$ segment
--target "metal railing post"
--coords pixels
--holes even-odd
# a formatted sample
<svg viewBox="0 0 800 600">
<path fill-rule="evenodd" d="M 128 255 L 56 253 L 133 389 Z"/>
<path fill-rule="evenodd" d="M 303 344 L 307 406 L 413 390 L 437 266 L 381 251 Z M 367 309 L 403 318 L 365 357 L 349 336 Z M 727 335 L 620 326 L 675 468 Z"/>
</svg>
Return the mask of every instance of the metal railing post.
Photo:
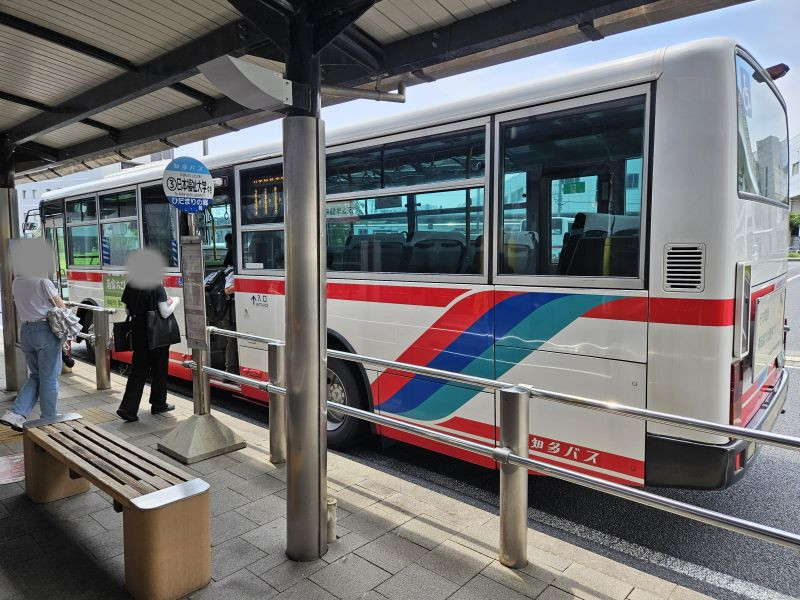
<svg viewBox="0 0 800 600">
<path fill-rule="evenodd" d="M 505 567 L 520 568 L 527 564 L 527 540 L 528 470 L 508 462 L 508 453 L 527 456 L 529 429 L 529 409 L 530 393 L 527 387 L 515 386 L 499 390 L 500 451 L 506 453 L 505 457 L 500 456 L 500 523 L 499 560 Z"/>
<path fill-rule="evenodd" d="M 109 340 L 110 336 L 109 327 L 109 311 L 105 310 L 96 310 L 93 315 L 94 329 L 94 348 L 95 352 L 96 386 L 96 390 L 106 390 L 111 388 L 110 369 L 110 359 Z"/>
<path fill-rule="evenodd" d="M 270 461 L 274 464 L 285 463 L 287 454 L 286 416 L 286 397 L 282 394 L 270 393 L 269 400 Z M 285 387 L 285 343 L 268 343 L 268 370 L 270 383 L 279 387 Z"/>
</svg>

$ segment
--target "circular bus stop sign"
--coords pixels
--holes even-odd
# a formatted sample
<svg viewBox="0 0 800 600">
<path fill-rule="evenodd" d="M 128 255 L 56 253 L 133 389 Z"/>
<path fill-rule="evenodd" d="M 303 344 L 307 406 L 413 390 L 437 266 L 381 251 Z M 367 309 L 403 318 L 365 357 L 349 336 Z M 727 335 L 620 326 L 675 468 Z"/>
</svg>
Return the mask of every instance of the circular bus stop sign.
<svg viewBox="0 0 800 600">
<path fill-rule="evenodd" d="M 181 157 L 173 159 L 166 167 L 163 176 L 163 190 L 169 201 L 181 211 L 187 213 L 194 213 L 202 211 L 209 206 L 214 194 L 214 186 L 213 179 L 207 167 L 200 161 L 190 157 Z"/>
</svg>

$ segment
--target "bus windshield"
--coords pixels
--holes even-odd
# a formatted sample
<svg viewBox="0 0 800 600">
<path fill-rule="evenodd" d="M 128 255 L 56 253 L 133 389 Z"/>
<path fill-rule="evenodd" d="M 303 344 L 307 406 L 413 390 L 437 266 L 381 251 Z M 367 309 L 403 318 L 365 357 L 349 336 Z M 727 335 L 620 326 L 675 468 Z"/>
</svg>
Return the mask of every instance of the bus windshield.
<svg viewBox="0 0 800 600">
<path fill-rule="evenodd" d="M 737 162 L 738 188 L 740 194 L 757 196 L 784 203 L 788 203 L 788 140 L 787 119 L 785 109 L 762 74 L 741 56 L 736 56 L 736 69 L 738 122 Z"/>
</svg>

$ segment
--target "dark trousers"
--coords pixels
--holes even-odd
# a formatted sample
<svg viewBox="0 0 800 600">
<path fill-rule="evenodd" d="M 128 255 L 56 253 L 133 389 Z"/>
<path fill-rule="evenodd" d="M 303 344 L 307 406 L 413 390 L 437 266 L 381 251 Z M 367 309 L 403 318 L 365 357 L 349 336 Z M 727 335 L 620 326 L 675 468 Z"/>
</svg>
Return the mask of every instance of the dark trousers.
<svg viewBox="0 0 800 600">
<path fill-rule="evenodd" d="M 132 367 L 120 407 L 125 412 L 132 415 L 137 414 L 148 375 L 151 376 L 150 404 L 154 406 L 162 406 L 166 403 L 169 356 L 169 347 L 164 347 L 151 350 L 133 350 Z"/>
</svg>

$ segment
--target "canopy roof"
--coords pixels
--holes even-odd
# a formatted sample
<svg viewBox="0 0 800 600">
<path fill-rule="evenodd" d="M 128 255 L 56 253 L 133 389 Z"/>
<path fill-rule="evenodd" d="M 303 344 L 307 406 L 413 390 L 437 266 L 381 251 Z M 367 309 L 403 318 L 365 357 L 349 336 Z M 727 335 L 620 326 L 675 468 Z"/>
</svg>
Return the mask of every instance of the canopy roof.
<svg viewBox="0 0 800 600">
<path fill-rule="evenodd" d="M 280 49 L 286 38 L 285 16 L 293 10 L 296 0 L 199 0 L 0 0 L 0 127 L 6 144 L 15 144 L 17 183 L 37 181 L 153 153 L 280 117 L 279 113 L 250 110 L 223 96 L 197 69 L 197 65 L 228 53 L 282 72 L 284 55 Z M 311 4 L 321 32 L 323 84 L 390 90 L 402 79 L 408 86 L 657 23 L 750 0 L 572 0 L 557 2 L 530 0 L 325 0 Z M 323 97 L 324 104 L 342 100 Z"/>
</svg>

